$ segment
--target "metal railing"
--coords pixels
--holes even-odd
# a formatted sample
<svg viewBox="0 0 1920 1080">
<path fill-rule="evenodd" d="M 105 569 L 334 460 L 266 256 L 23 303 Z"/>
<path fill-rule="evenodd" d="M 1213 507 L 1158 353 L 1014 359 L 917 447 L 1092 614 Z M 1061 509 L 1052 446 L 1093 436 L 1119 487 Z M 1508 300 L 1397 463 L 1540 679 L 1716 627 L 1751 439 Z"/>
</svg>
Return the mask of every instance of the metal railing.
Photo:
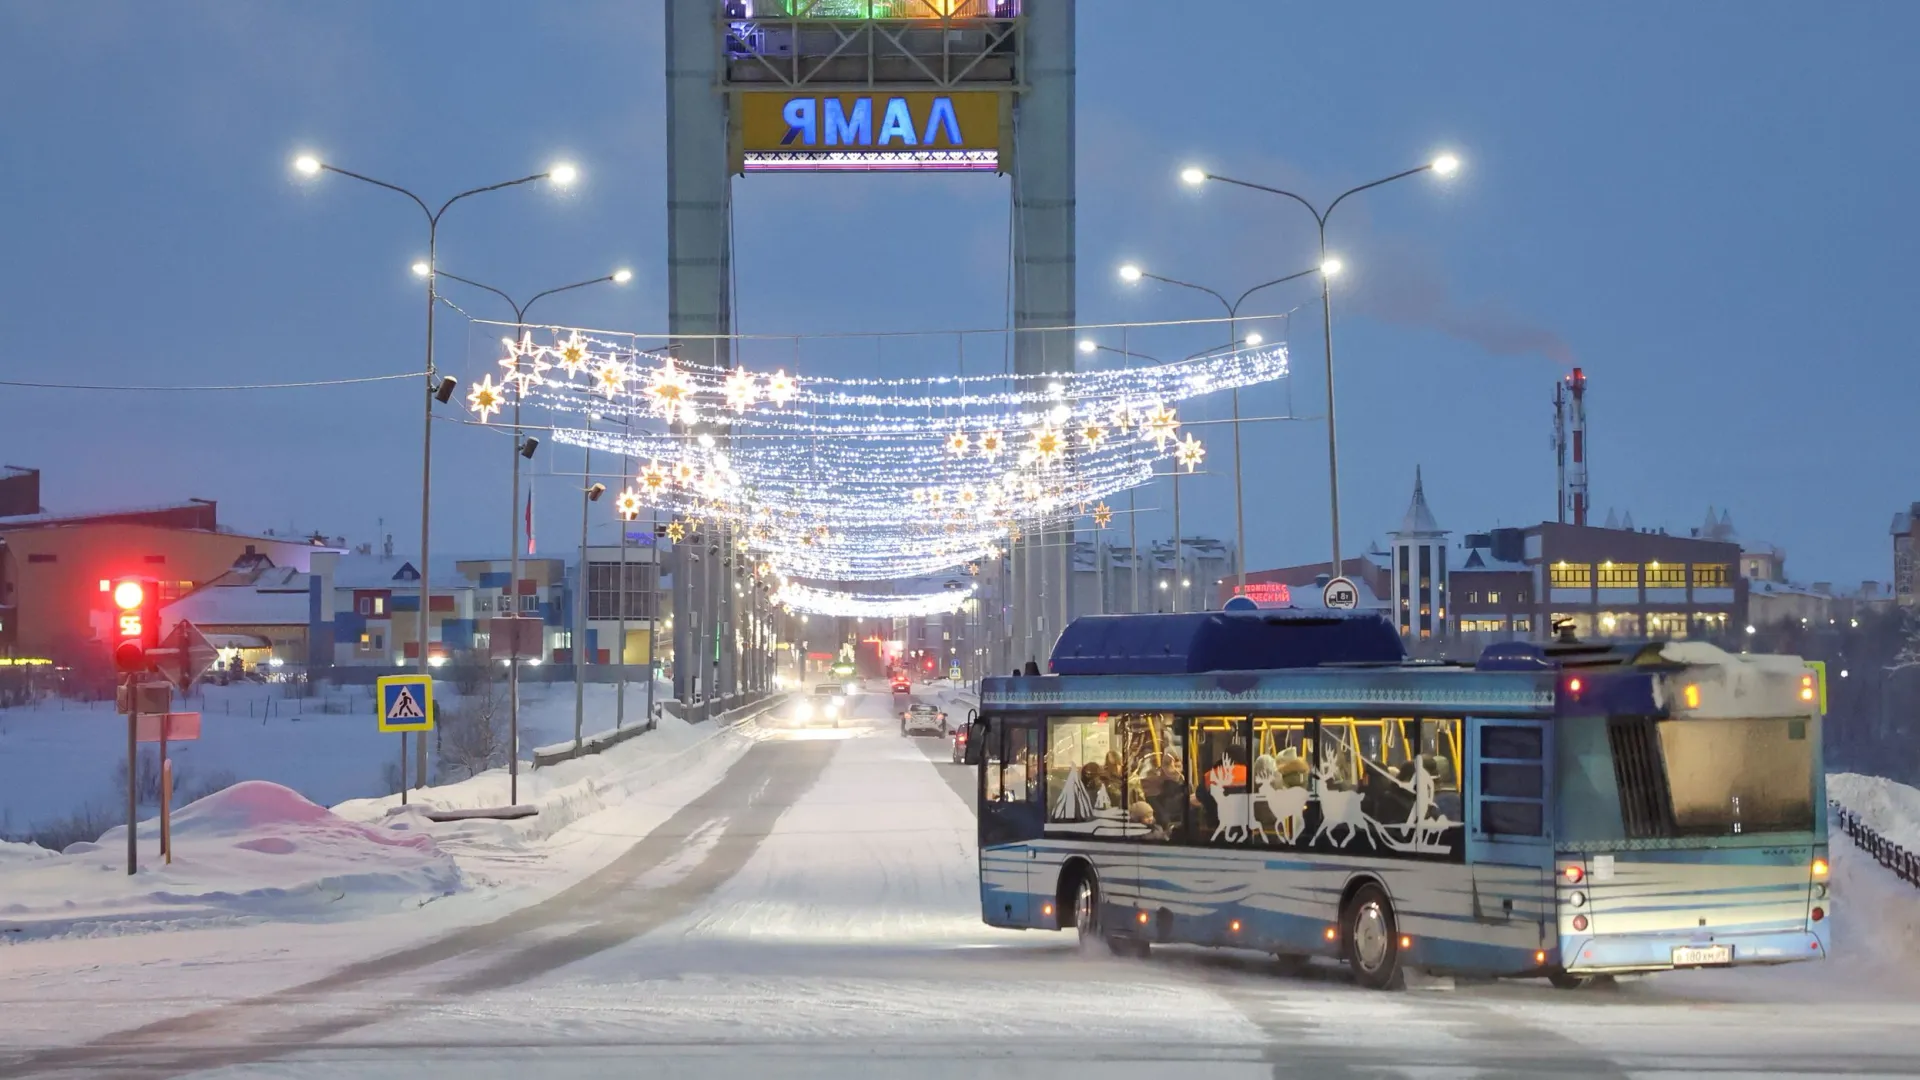
<svg viewBox="0 0 1920 1080">
<path fill-rule="evenodd" d="M 1873 857 L 1879 864 L 1914 886 L 1920 887 L 1920 855 L 1890 840 L 1865 823 L 1859 815 L 1833 800 L 1828 801 L 1834 819 L 1859 849 Z"/>
</svg>

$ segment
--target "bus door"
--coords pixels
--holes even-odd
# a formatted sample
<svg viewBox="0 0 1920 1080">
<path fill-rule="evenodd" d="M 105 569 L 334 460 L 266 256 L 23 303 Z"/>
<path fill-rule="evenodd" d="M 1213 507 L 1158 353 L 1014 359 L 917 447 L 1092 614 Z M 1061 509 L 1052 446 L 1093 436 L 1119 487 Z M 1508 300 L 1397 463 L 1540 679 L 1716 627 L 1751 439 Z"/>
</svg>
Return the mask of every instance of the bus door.
<svg viewBox="0 0 1920 1080">
<path fill-rule="evenodd" d="M 986 921 L 994 925 L 1031 926 L 1030 898 L 1036 853 L 1031 845 L 1040 839 L 1044 826 L 1044 774 L 1042 733 L 1038 720 L 1020 717 L 994 717 L 989 721 L 979 785 L 980 848 Z"/>
<path fill-rule="evenodd" d="M 1516 931 L 1510 943 L 1533 948 L 1545 947 L 1554 936 L 1552 811 L 1552 727 L 1548 721 L 1468 718 L 1467 781 L 1463 790 L 1467 822 L 1467 858 L 1472 870 L 1474 914 L 1476 922 L 1507 926 Z"/>
</svg>

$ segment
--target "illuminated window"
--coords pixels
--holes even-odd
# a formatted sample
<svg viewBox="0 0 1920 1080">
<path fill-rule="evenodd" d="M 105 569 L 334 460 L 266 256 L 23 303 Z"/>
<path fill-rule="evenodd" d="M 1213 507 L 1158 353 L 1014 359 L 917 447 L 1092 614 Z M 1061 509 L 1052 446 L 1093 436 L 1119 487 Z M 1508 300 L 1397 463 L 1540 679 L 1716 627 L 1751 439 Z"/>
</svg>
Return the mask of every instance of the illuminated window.
<svg viewBox="0 0 1920 1080">
<path fill-rule="evenodd" d="M 375 597 L 373 600 L 373 607 L 372 612 L 375 616 L 385 614 L 386 609 L 384 597 Z"/>
<path fill-rule="evenodd" d="M 359 644 L 363 647 L 370 647 L 372 643 L 372 634 L 364 632 L 360 636 Z"/>
<path fill-rule="evenodd" d="M 1460 630 L 1465 633 L 1488 632 L 1503 632 L 1507 629 L 1506 619 L 1464 619 L 1459 622 Z"/>
<path fill-rule="evenodd" d="M 1695 589 L 1716 589 L 1729 587 L 1730 569 L 1727 564 L 1693 564 L 1692 569 L 1692 584 Z"/>
<path fill-rule="evenodd" d="M 1593 583 L 1593 569 L 1591 564 L 1559 562 L 1550 566 L 1550 585 L 1555 588 L 1590 588 Z"/>
<path fill-rule="evenodd" d="M 1515 617 L 1512 621 L 1512 630 L 1517 633 L 1527 633 L 1531 632 L 1531 622 L 1530 617 Z"/>
<path fill-rule="evenodd" d="M 1497 591 L 1489 591 L 1487 594 L 1487 604 L 1498 604 L 1500 601 L 1500 593 Z"/>
<path fill-rule="evenodd" d="M 1640 568 L 1638 564 L 1626 563 L 1603 563 L 1598 569 L 1598 585 L 1602 588 L 1637 588 L 1640 583 L 1639 578 Z"/>
<path fill-rule="evenodd" d="M 1480 598 L 1478 591 L 1469 591 L 1467 598 L 1467 602 L 1472 603 L 1478 603 Z"/>
<path fill-rule="evenodd" d="M 1651 612 L 1646 615 L 1646 632 L 1649 637 L 1683 639 L 1689 636 L 1689 619 L 1685 612 Z"/>
<path fill-rule="evenodd" d="M 1686 587 L 1686 567 L 1682 564 L 1662 564 L 1657 562 L 1648 564 L 1645 569 L 1645 583 L 1647 588 L 1681 589 Z"/>
</svg>

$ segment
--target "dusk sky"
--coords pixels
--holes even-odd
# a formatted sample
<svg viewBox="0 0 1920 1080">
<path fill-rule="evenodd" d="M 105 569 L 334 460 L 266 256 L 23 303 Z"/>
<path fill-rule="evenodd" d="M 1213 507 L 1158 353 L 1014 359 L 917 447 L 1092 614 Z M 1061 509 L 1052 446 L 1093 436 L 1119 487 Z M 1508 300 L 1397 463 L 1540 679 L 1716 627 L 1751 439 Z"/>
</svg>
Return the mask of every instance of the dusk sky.
<svg viewBox="0 0 1920 1080">
<path fill-rule="evenodd" d="M 1176 173 L 1187 162 L 1322 198 L 1452 150 L 1465 165 L 1451 181 L 1419 176 L 1353 199 L 1333 218 L 1331 246 L 1349 268 L 1333 297 L 1346 543 L 1351 553 L 1398 524 L 1418 465 L 1439 522 L 1457 533 L 1553 518 L 1552 384 L 1576 362 L 1589 372 L 1593 510 L 1684 533 L 1712 506 L 1729 509 L 1742 537 L 1781 544 L 1796 580 L 1888 580 L 1890 515 L 1920 497 L 1920 407 L 1911 334 L 1896 322 L 1920 284 L 1912 195 L 1920 167 L 1920 7 L 1901 3 L 1606 5 L 1083 1 L 1078 40 L 1079 310 L 1083 323 L 1214 316 L 1205 296 L 1117 282 L 1123 260 L 1229 292 L 1312 265 L 1312 220 L 1292 202 L 1219 186 L 1183 189 Z M 136 386 L 299 381 L 419 370 L 423 351 L 423 292 L 407 266 L 426 251 L 419 211 L 399 197 L 332 176 L 306 181 L 288 167 L 298 151 L 413 188 L 431 200 L 571 160 L 582 181 L 566 194 L 531 186 L 462 203 L 441 227 L 440 266 L 521 295 L 629 266 L 635 279 L 542 302 L 539 319 L 646 333 L 666 328 L 661 9 L 653 2 L 5 3 L 0 4 L 0 313 L 8 327 L 0 379 Z M 43 468 L 48 509 L 79 510 L 210 497 L 232 527 L 312 530 L 377 543 L 381 520 L 404 552 L 418 544 L 420 416 L 418 386 L 410 380 L 306 391 L 99 393 L 0 386 L 0 462 Z M 1004 177 L 757 177 L 735 181 L 739 330 L 755 333 L 996 328 L 1005 322 L 1008 184 Z M 1245 429 L 1251 568 L 1326 558 L 1326 464 L 1318 297 L 1305 281 L 1269 291 L 1259 313 L 1290 311 L 1295 379 L 1243 395 L 1245 415 L 1310 418 Z M 435 549 L 466 553 L 505 550 L 507 446 L 498 433 L 443 423 L 435 429 Z M 801 373 L 951 372 L 956 338 L 937 334 L 809 348 Z M 1209 473 L 1183 492 L 1187 530 L 1232 537 L 1230 441 L 1221 426 L 1206 428 Z M 461 378 L 491 368 L 494 332 L 443 315 L 440 365 Z M 542 549 L 577 542 L 577 480 L 538 477 Z M 1202 349 L 1214 328 L 1132 337 L 1157 356 Z M 499 303 L 447 282 L 442 291 L 478 316 L 510 317 Z M 999 368 L 998 338 L 969 342 L 967 363 Z M 578 471 L 577 451 L 542 455 L 534 471 Z"/>
</svg>

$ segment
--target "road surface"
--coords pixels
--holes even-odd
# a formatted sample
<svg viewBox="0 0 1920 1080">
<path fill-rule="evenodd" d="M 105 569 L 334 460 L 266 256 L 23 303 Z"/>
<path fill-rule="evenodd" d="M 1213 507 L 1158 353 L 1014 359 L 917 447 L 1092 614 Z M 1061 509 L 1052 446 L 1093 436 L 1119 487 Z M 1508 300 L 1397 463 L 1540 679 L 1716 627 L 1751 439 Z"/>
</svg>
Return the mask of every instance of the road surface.
<svg viewBox="0 0 1920 1080">
<path fill-rule="evenodd" d="M 513 1078 L 583 1077 L 714 1078 L 1070 1078 L 1436 1077 L 1909 1076 L 1920 1070 L 1920 996 L 1893 993 L 1832 964 L 1762 972 L 1694 973 L 1626 984 L 1608 992 L 1558 992 L 1536 982 L 1438 987 L 1388 994 L 1358 990 L 1332 965 L 1289 977 L 1258 957 L 1162 947 L 1148 960 L 1082 958 L 1067 935 L 988 930 L 977 919 L 970 778 L 941 740 L 901 738 L 884 693 L 859 699 L 860 724 L 837 730 L 783 732 L 752 745 L 721 780 L 598 872 L 545 902 L 281 991 L 182 1004 L 166 1018 L 77 1045 L 11 1044 L 0 1050 L 0 1077 Z M 74 995 L 74 1009 L 133 1008 L 110 983 Z M 291 950 L 309 938 L 297 927 L 285 931 Z"/>
</svg>

